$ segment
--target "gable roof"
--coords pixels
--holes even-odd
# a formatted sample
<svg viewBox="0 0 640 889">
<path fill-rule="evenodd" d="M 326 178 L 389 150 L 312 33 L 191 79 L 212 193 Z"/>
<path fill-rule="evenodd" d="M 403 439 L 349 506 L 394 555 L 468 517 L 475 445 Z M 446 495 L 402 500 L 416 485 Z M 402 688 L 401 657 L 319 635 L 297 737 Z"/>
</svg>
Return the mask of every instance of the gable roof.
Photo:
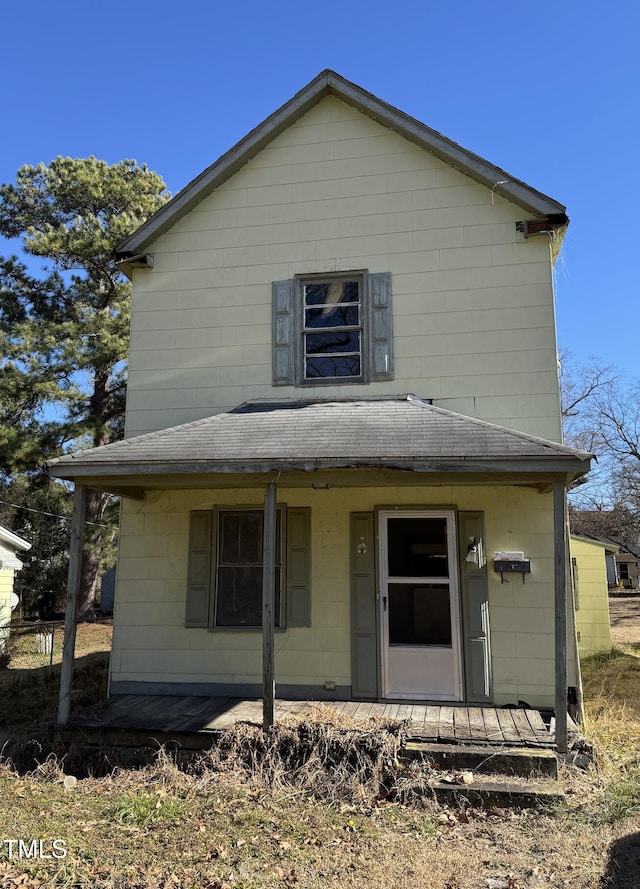
<svg viewBox="0 0 640 889">
<path fill-rule="evenodd" d="M 229 178 L 281 133 L 326 96 L 335 96 L 374 120 L 435 155 L 446 163 L 537 217 L 554 217 L 557 225 L 567 224 L 566 207 L 415 119 L 327 68 L 292 98 L 274 112 L 192 181 L 118 246 L 115 254 L 122 260 L 144 252 L 150 244 Z"/>
<path fill-rule="evenodd" d="M 63 478 L 133 475 L 255 473 L 288 470 L 311 472 L 323 469 L 386 469 L 425 472 L 447 472 L 564 473 L 578 476 L 588 471 L 591 455 L 554 442 L 464 416 L 430 404 L 413 395 L 377 399 L 247 403 L 234 410 L 189 423 L 54 459 L 48 465 L 52 475 Z"/>
</svg>

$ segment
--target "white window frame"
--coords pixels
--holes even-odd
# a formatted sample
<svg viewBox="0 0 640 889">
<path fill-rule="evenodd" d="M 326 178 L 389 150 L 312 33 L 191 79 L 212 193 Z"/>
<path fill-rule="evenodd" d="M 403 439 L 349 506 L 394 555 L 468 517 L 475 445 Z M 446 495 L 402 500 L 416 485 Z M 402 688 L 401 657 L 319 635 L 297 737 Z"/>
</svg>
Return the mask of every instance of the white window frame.
<svg viewBox="0 0 640 889">
<path fill-rule="evenodd" d="M 301 384 L 306 386 L 313 385 L 359 383 L 365 382 L 368 378 L 366 359 L 368 343 L 367 314 L 367 304 L 366 271 L 356 271 L 336 274 L 322 275 L 297 276 L 298 285 L 301 340 Z M 357 282 L 359 289 L 359 301 L 336 303 L 335 306 L 358 306 L 359 321 L 358 325 L 342 325 L 326 328 L 312 328 L 306 326 L 306 314 L 308 309 L 319 308 L 320 306 L 306 305 L 306 290 L 307 286 L 351 282 Z M 307 336 L 341 331 L 359 333 L 359 352 L 339 352 L 318 356 L 327 358 L 334 357 L 358 356 L 360 363 L 360 373 L 356 375 L 340 375 L 321 377 L 307 377 L 307 360 L 309 356 L 307 349 Z"/>
</svg>

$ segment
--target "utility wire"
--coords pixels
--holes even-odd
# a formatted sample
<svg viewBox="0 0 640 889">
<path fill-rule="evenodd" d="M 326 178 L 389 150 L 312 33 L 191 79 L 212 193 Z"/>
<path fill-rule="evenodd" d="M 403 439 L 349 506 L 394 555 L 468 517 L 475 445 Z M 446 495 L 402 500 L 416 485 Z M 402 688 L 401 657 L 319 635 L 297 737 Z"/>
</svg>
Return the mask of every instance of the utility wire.
<svg viewBox="0 0 640 889">
<path fill-rule="evenodd" d="M 65 521 L 72 521 L 72 517 L 56 514 L 42 510 L 27 507 L 23 505 L 11 503 L 7 501 L 0 499 L 0 503 L 10 506 L 14 508 L 61 519 Z M 84 525 L 90 525 L 105 528 L 110 526 L 106 524 L 88 521 L 85 521 Z"/>
</svg>

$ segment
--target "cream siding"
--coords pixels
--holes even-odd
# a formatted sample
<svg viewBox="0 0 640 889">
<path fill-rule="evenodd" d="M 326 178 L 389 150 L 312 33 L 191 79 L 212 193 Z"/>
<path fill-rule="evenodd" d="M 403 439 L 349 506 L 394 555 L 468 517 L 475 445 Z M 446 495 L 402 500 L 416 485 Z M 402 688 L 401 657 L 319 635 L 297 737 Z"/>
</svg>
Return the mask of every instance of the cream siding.
<svg viewBox="0 0 640 889">
<path fill-rule="evenodd" d="M 606 574 L 605 547 L 600 543 L 572 536 L 570 545 L 571 555 L 577 561 L 576 629 L 579 634 L 578 646 L 580 655 L 584 656 L 612 649 L 608 600 L 608 586 Z"/>
<path fill-rule="evenodd" d="M 286 630 L 276 634 L 276 681 L 281 684 L 323 685 L 329 680 L 339 686 L 351 685 L 351 655 L 349 571 L 349 511 L 367 511 L 379 506 L 434 507 L 453 506 L 461 510 L 484 510 L 488 559 L 497 550 L 524 550 L 533 567 L 524 584 L 518 574 L 501 584 L 499 576 L 489 569 L 490 620 L 495 702 L 501 704 L 525 700 L 532 706 L 554 706 L 554 671 L 553 517 L 551 497 L 523 487 L 468 487 L 377 487 L 315 491 L 310 489 L 279 489 L 278 500 L 290 506 L 311 506 L 312 544 L 312 627 Z M 124 502 L 123 511 L 111 674 L 112 682 L 191 683 L 260 683 L 262 679 L 261 637 L 259 632 L 189 629 L 184 628 L 189 511 L 219 505 L 261 504 L 263 491 L 249 490 L 149 492 L 143 504 Z"/>
<path fill-rule="evenodd" d="M 359 396 L 413 392 L 449 409 L 556 440 L 560 437 L 559 404 L 551 268 L 548 239 L 544 236 L 524 240 L 513 224 L 528 214 L 334 97 L 326 97 L 153 244 L 154 269 L 135 271 L 127 415 L 127 435 L 151 431 L 223 411 L 252 398 L 300 397 L 302 389 L 271 386 L 271 282 L 304 273 L 366 268 L 373 272 L 391 271 L 393 282 L 395 378 L 390 382 L 304 388 L 304 396 Z"/>
</svg>

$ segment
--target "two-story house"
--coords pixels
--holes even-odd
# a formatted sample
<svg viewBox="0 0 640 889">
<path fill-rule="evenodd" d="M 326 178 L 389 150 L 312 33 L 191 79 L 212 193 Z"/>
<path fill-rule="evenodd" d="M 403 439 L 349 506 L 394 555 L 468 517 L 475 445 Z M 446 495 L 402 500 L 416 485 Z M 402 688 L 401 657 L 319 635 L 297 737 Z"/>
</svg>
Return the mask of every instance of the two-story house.
<svg viewBox="0 0 640 889">
<path fill-rule="evenodd" d="M 111 693 L 261 695 L 263 690 L 263 576 L 272 577 L 277 695 L 305 699 L 472 702 L 553 707 L 563 700 L 575 650 L 566 644 L 564 486 L 587 471 L 590 456 L 562 445 L 552 271 L 568 219 L 562 205 L 332 72 L 325 71 L 215 162 L 121 245 L 118 257 L 134 284 L 125 441 L 54 460 L 51 474 L 123 496 L 110 683 Z"/>
</svg>

